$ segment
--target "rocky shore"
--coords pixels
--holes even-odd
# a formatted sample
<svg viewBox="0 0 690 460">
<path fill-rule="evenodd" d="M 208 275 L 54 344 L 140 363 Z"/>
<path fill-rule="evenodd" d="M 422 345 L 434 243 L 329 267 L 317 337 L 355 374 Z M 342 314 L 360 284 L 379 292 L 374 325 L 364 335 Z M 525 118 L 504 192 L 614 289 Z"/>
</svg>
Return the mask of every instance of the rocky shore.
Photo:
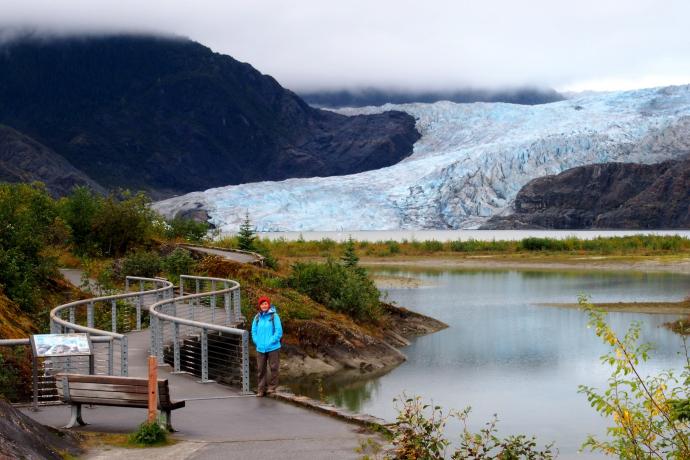
<svg viewBox="0 0 690 460">
<path fill-rule="evenodd" d="M 406 356 L 400 349 L 406 347 L 416 337 L 439 331 L 448 327 L 445 323 L 409 310 L 389 304 L 384 304 L 385 314 L 375 332 L 352 328 L 347 325 L 316 320 L 304 322 L 298 326 L 297 330 L 292 330 L 290 322 L 286 323 L 286 340 L 281 358 L 281 374 L 290 379 L 300 378 L 309 375 L 329 375 L 341 372 L 356 372 L 363 375 L 376 373 L 395 367 L 406 360 Z"/>
</svg>

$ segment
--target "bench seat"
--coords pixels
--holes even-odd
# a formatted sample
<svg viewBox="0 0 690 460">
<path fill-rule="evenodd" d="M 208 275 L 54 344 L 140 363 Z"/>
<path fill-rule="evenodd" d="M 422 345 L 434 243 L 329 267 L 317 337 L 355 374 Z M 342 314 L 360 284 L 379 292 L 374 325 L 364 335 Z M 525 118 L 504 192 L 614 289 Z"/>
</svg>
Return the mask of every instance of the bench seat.
<svg viewBox="0 0 690 460">
<path fill-rule="evenodd" d="M 148 379 L 113 376 L 73 374 L 60 373 L 55 375 L 57 389 L 59 398 L 65 402 L 71 404 L 72 409 L 71 420 L 64 428 L 71 428 L 77 424 L 86 425 L 82 418 L 81 408 L 82 404 L 124 407 L 148 408 Z M 185 401 L 171 401 L 168 380 L 158 380 L 158 408 L 163 415 L 165 429 L 173 431 L 171 420 L 171 411 L 185 407 Z"/>
</svg>

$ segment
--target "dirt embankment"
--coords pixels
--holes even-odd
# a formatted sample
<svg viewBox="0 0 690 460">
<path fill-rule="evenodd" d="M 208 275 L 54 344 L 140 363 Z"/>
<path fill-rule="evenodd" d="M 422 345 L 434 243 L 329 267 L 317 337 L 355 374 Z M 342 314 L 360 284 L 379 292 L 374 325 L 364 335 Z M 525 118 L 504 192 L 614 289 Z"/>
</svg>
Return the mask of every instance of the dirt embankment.
<svg viewBox="0 0 690 460">
<path fill-rule="evenodd" d="M 281 360 L 281 373 L 289 378 L 297 378 L 312 374 L 326 375 L 344 371 L 357 371 L 362 374 L 380 372 L 398 365 L 407 359 L 400 349 L 408 345 L 413 338 L 442 330 L 449 326 L 437 320 L 390 304 L 382 304 L 385 313 L 378 323 L 369 327 L 354 327 L 350 324 L 324 321 L 308 321 L 295 324 L 288 320 L 285 327 L 286 337 Z"/>
<path fill-rule="evenodd" d="M 346 370 L 367 374 L 396 366 L 407 359 L 399 349 L 409 344 L 412 338 L 437 331 L 447 327 L 443 322 L 387 304 L 382 304 L 383 314 L 375 321 L 355 321 L 352 317 L 331 310 L 298 291 L 286 286 L 284 274 L 261 268 L 222 259 L 216 256 L 208 256 L 201 260 L 198 268 L 211 276 L 225 277 L 239 281 L 242 287 L 244 317 L 251 318 L 256 314 L 253 307 L 260 296 L 267 295 L 278 308 L 284 332 L 281 359 L 281 375 L 291 379 L 313 374 L 327 375 Z M 254 356 L 253 346 L 249 355 Z"/>
</svg>

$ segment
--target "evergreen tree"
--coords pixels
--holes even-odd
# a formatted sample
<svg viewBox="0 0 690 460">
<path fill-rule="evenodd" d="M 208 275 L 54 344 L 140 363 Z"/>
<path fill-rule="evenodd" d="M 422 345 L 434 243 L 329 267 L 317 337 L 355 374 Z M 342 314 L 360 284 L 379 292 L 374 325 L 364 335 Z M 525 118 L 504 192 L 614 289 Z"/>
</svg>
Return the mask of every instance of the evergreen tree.
<svg viewBox="0 0 690 460">
<path fill-rule="evenodd" d="M 343 263 L 345 267 L 352 268 L 356 268 L 358 264 L 359 260 L 358 256 L 356 255 L 355 246 L 354 242 L 351 236 L 350 236 L 345 244 L 344 252 L 340 259 Z"/>
<path fill-rule="evenodd" d="M 254 242 L 256 238 L 255 232 L 250 220 L 249 215 L 247 210 L 243 223 L 239 226 L 238 241 L 238 248 L 242 250 L 251 251 L 255 251 L 256 248 Z"/>
</svg>

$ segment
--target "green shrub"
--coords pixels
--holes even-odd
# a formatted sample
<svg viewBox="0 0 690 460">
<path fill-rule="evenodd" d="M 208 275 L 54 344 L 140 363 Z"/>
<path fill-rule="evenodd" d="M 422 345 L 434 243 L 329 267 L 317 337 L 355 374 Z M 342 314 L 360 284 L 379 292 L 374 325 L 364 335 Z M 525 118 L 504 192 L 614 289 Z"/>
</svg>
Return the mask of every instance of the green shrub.
<svg viewBox="0 0 690 460">
<path fill-rule="evenodd" d="M 159 255 L 154 252 L 140 250 L 131 254 L 122 260 L 122 276 L 156 277 L 162 268 L 162 261 Z"/>
<path fill-rule="evenodd" d="M 373 458 L 367 453 L 372 452 L 376 458 L 395 460 L 422 459 L 427 460 L 441 460 L 447 458 L 458 460 L 462 459 L 485 460 L 501 459 L 506 460 L 550 460 L 556 457 L 552 450 L 553 444 L 548 444 L 543 450 L 537 449 L 536 438 L 523 435 L 513 435 L 503 438 L 498 437 L 496 416 L 478 432 L 473 432 L 468 428 L 470 408 L 459 411 L 451 410 L 445 413 L 441 407 L 427 404 L 419 397 L 408 397 L 404 395 L 395 399 L 397 413 L 396 422 L 388 426 L 391 432 L 393 449 L 384 451 L 375 441 L 363 444 L 358 451 L 365 454 L 364 458 Z M 450 418 L 458 419 L 463 428 L 453 453 L 446 452 L 451 444 L 444 432 Z"/>
<path fill-rule="evenodd" d="M 400 253 L 401 248 L 399 243 L 393 240 L 389 240 L 385 242 L 385 243 L 390 254 L 396 254 Z"/>
<path fill-rule="evenodd" d="M 206 222 L 200 222 L 192 219 L 180 218 L 175 218 L 167 222 L 165 233 L 165 236 L 169 238 L 181 238 L 194 243 L 198 243 L 202 241 L 209 231 L 210 225 Z"/>
<path fill-rule="evenodd" d="M 346 313 L 359 320 L 376 319 L 380 316 L 379 292 L 372 280 L 368 278 L 363 270 L 348 268 L 329 259 L 326 263 L 302 262 L 294 264 L 287 282 L 289 286 L 307 295 L 316 301 L 335 311 Z"/>
<path fill-rule="evenodd" d="M 160 264 L 163 270 L 172 277 L 178 279 L 181 274 L 191 274 L 196 263 L 190 252 L 188 250 L 181 248 L 177 248 L 163 259 Z"/>
<path fill-rule="evenodd" d="M 424 251 L 431 252 L 438 252 L 443 250 L 444 248 L 443 243 L 439 241 L 433 240 L 427 240 L 423 242 L 423 247 Z"/>
<path fill-rule="evenodd" d="M 654 375 L 643 374 L 639 366 L 648 360 L 652 344 L 640 343 L 641 323 L 634 322 L 625 333 L 620 335 L 608 324 L 605 312 L 596 309 L 584 296 L 579 298 L 579 303 L 589 315 L 588 325 L 609 349 L 601 358 L 601 362 L 611 367 L 611 374 L 607 382 L 609 386 L 602 391 L 592 387 L 580 385 L 579 392 L 585 395 L 593 408 L 601 415 L 611 419 L 613 426 L 608 427 L 606 437 L 602 439 L 592 436 L 588 437 L 582 448 L 625 459 L 649 458 L 690 459 L 690 437 L 686 418 L 690 416 L 688 383 L 690 379 L 690 370 L 687 344 L 684 337 L 682 350 L 686 363 L 679 372 L 668 370 L 658 372 Z"/>
<path fill-rule="evenodd" d="M 164 444 L 167 440 L 167 433 L 164 428 L 161 427 L 159 423 L 154 421 L 155 422 L 145 422 L 139 425 L 138 430 L 129 436 L 129 441 L 131 444 L 135 444 L 148 446 L 160 444 Z"/>
<path fill-rule="evenodd" d="M 50 241 L 55 237 L 57 212 L 55 204 L 41 184 L 0 184 L 0 287 L 8 297 L 18 303 L 24 311 L 32 311 L 39 300 L 39 286 L 45 283 L 48 278 L 56 273 L 56 263 L 54 259 L 45 256 L 44 251 Z"/>
<path fill-rule="evenodd" d="M 94 194 L 86 188 L 77 187 L 71 195 L 60 200 L 58 207 L 60 215 L 72 232 L 72 242 L 77 253 L 83 255 L 110 256 L 119 256 L 124 254 L 132 248 L 141 244 L 150 238 L 154 230 L 154 223 L 158 218 L 150 208 L 150 199 L 143 193 L 133 195 L 126 191 L 117 196 L 113 194 L 107 197 L 102 197 Z"/>
</svg>

